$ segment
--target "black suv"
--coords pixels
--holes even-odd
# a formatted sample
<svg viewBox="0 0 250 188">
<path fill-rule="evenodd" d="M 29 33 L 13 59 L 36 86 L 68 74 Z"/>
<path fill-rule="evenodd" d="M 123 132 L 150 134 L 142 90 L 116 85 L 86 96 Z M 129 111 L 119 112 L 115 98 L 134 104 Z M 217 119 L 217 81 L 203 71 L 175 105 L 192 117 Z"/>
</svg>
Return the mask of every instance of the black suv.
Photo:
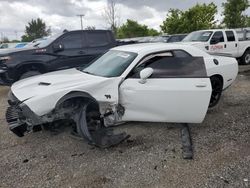
<svg viewBox="0 0 250 188">
<path fill-rule="evenodd" d="M 49 72 L 64 69 L 83 66 L 88 64 L 94 59 L 101 55 L 111 48 L 116 46 L 116 41 L 114 37 L 112 32 L 107 30 L 79 30 L 75 31 L 67 31 L 60 34 L 43 39 L 40 39 L 37 41 L 28 45 L 28 47 L 18 49 L 4 50 L 0 50 L 0 85 L 10 85 L 16 81 L 24 78 Z"/>
</svg>

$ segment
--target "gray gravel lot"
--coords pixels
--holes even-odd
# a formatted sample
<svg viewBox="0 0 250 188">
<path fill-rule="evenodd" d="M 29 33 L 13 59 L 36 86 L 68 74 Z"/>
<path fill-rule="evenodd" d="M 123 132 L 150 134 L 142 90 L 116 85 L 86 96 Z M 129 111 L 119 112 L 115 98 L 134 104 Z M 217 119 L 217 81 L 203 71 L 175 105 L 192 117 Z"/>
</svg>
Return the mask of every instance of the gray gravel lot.
<svg viewBox="0 0 250 188">
<path fill-rule="evenodd" d="M 100 149 L 89 146 L 85 142 L 71 138 L 69 133 L 70 129 L 65 127 L 61 134 L 52 134 L 49 130 L 30 134 L 22 138 L 18 138 L 9 131 L 4 118 L 4 114 L 7 106 L 6 98 L 9 88 L 0 86 L 0 187 L 179 187 L 237 187 L 241 188 L 250 187 L 250 73 L 244 72 L 239 75 L 234 85 L 224 92 L 221 102 L 215 109 L 209 111 L 204 122 L 198 125 L 191 125 L 194 148 L 194 160 L 183 160 L 181 154 L 180 130 L 177 125 L 162 123 L 142 123 L 134 122 L 126 124 L 118 128 L 131 134 L 131 139 L 115 147 L 108 149 Z"/>
</svg>

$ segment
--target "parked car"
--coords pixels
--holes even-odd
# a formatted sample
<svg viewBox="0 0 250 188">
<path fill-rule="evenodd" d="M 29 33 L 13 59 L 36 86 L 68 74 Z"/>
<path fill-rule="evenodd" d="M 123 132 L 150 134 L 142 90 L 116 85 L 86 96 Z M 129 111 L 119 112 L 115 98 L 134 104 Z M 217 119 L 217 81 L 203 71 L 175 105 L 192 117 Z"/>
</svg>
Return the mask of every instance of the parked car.
<svg viewBox="0 0 250 188">
<path fill-rule="evenodd" d="M 197 31 L 190 33 L 187 37 L 183 39 L 183 42 L 188 42 L 197 47 L 198 47 L 203 50 L 210 53 L 221 53 L 226 55 L 226 54 L 236 58 L 243 64 L 250 64 L 250 40 L 247 38 L 240 38 L 240 41 L 236 31 L 232 29 L 216 29 L 212 30 L 205 30 Z"/>
<path fill-rule="evenodd" d="M 162 122 L 189 123 L 201 123 L 205 116 L 209 106 L 213 106 L 217 104 L 220 98 L 222 91 L 230 86 L 236 78 L 238 71 L 238 65 L 235 58 L 216 56 L 212 56 L 195 47 L 187 45 L 156 43 L 151 44 L 138 44 L 122 46 L 114 48 L 109 51 L 85 68 L 73 69 L 58 71 L 22 80 L 12 85 L 8 101 L 10 106 L 6 113 L 6 118 L 10 128 L 16 135 L 21 136 L 39 126 L 50 122 L 54 122 L 58 120 L 73 120 L 76 124 L 76 132 L 88 140 L 92 144 L 102 147 L 107 147 L 115 144 L 128 137 L 124 133 L 116 135 L 107 127 L 117 125 L 122 122 L 131 121 Z"/>
<path fill-rule="evenodd" d="M 75 67 L 78 67 L 86 65 L 96 58 L 104 53 L 112 47 L 116 46 L 116 42 L 112 32 L 107 30 L 80 30 L 74 31 L 65 32 L 49 37 L 44 40 L 38 40 L 32 45 L 25 48 L 15 49 L 6 50 L 0 51 L 0 82 L 5 85 L 12 84 L 18 80 L 32 76 L 41 74 L 53 71 Z"/>
<path fill-rule="evenodd" d="M 161 42 L 168 43 L 179 42 L 183 40 L 187 35 L 188 34 L 179 34 L 169 35 L 165 34 L 160 36 L 155 36 L 139 37 L 133 38 L 119 39 L 118 41 L 122 42 L 126 42 L 127 44 L 132 43 L 130 44 L 137 43 L 148 43 Z"/>
<path fill-rule="evenodd" d="M 186 34 L 177 34 L 169 35 L 165 34 L 158 37 L 154 37 L 156 38 L 151 42 L 164 42 L 169 43 L 180 42 L 188 35 Z"/>
<path fill-rule="evenodd" d="M 0 49 L 6 49 L 11 48 L 15 48 L 18 43 L 3 43 L 1 44 L 0 45 Z"/>
<path fill-rule="evenodd" d="M 29 43 L 25 42 L 19 42 L 21 43 L 17 43 L 15 47 L 16 48 L 23 48 L 24 47 Z"/>
</svg>

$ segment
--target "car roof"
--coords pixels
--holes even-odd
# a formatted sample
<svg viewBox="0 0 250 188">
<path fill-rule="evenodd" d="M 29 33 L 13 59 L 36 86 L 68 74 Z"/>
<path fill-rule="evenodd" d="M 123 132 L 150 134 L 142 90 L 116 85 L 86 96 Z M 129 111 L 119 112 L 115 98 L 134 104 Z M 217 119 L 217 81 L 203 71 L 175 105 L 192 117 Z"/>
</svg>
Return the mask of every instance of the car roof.
<svg viewBox="0 0 250 188">
<path fill-rule="evenodd" d="M 193 32 L 195 32 L 206 31 L 204 32 L 209 31 L 213 32 L 220 31 L 232 31 L 235 29 L 206 29 L 204 30 L 198 30 Z"/>
<path fill-rule="evenodd" d="M 117 47 L 116 47 L 111 50 L 127 51 L 127 52 L 142 53 L 153 53 L 153 52 L 169 50 L 180 49 L 184 50 L 188 48 L 195 48 L 189 45 L 173 43 L 141 43 L 139 44 L 124 45 Z"/>
</svg>

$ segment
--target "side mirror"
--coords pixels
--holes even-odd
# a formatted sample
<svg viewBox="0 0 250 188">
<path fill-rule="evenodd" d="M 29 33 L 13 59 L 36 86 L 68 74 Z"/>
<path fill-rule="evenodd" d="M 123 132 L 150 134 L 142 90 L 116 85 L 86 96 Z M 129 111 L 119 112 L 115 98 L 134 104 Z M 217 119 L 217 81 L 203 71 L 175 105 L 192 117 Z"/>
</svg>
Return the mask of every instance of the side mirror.
<svg viewBox="0 0 250 188">
<path fill-rule="evenodd" d="M 212 38 L 210 42 L 210 44 L 216 44 L 220 42 L 220 40 L 216 38 Z"/>
<path fill-rule="evenodd" d="M 153 73 L 153 69 L 149 67 L 144 69 L 140 72 L 140 76 L 141 80 L 138 82 L 142 84 L 146 83 L 146 79 L 148 79 Z"/>
<path fill-rule="evenodd" d="M 63 44 L 54 44 L 53 47 L 53 51 L 55 52 L 59 52 L 64 50 L 64 48 Z"/>
</svg>

